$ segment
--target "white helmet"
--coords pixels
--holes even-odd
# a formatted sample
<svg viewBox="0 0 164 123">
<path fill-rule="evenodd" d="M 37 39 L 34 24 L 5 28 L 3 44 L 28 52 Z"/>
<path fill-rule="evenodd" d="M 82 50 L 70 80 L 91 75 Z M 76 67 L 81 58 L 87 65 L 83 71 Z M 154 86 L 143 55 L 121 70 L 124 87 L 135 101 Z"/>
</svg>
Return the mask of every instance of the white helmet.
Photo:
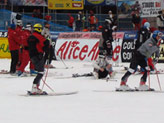
<svg viewBox="0 0 164 123">
<path fill-rule="evenodd" d="M 17 20 L 16 25 L 21 26 L 22 26 L 22 20 Z"/>
<path fill-rule="evenodd" d="M 31 31 L 32 30 L 32 26 L 29 22 L 28 24 L 27 22 L 26 27 L 25 29 Z"/>
</svg>

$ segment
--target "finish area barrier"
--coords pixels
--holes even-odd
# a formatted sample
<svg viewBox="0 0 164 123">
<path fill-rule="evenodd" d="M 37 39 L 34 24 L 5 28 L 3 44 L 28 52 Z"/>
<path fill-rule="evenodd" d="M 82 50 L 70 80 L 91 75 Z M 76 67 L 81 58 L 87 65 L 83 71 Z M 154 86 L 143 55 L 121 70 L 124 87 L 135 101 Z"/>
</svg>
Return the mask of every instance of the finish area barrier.
<svg viewBox="0 0 164 123">
<path fill-rule="evenodd" d="M 99 42 L 101 37 L 101 32 L 68 32 L 70 33 L 62 32 L 51 32 L 52 41 L 55 42 L 55 56 L 57 60 L 64 59 L 62 60 L 82 61 L 95 61 L 98 57 L 99 49 L 98 51 L 99 46 Z M 120 32 L 114 32 L 113 34 L 113 38 L 114 40 L 112 44 L 113 48 L 113 61 L 121 63 L 122 62 L 130 62 L 130 61 L 132 57 L 132 53 L 135 48 L 135 44 L 137 39 L 137 32 L 135 31 L 122 31 Z M 2 36 L 0 34 L 0 58 L 10 58 L 10 53 L 8 43 L 7 34 L 8 33 L 3 31 Z M 160 53 L 159 62 L 164 62 L 164 43 L 162 40 L 160 47 Z M 163 38 L 164 40 L 164 35 Z"/>
</svg>

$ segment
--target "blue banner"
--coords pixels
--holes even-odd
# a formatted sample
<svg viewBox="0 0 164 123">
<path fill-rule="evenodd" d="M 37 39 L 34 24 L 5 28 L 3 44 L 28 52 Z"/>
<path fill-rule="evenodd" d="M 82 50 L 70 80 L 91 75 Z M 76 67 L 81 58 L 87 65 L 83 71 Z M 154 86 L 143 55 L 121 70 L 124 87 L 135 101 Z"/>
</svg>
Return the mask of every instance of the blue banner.
<svg viewBox="0 0 164 123">
<path fill-rule="evenodd" d="M 97 5 L 101 6 L 110 5 L 116 5 L 116 4 L 115 0 L 87 0 L 83 1 L 86 2 L 83 4 L 88 5 Z"/>
</svg>

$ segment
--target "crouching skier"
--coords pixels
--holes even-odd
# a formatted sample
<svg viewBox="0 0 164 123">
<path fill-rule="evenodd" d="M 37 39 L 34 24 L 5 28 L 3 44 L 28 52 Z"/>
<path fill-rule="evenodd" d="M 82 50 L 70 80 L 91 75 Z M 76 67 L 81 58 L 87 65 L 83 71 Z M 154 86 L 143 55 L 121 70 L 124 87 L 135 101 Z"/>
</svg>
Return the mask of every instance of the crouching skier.
<svg viewBox="0 0 164 123">
<path fill-rule="evenodd" d="M 141 45 L 136 52 L 136 53 L 132 60 L 130 64 L 130 68 L 128 70 L 121 79 L 120 88 L 117 88 L 116 91 L 129 91 L 134 90 L 130 88 L 126 83 L 130 75 L 134 73 L 137 66 L 139 65 L 144 69 L 144 73 L 140 80 L 140 84 L 138 88 L 137 89 L 137 90 L 142 91 L 150 91 L 155 89 L 149 88 L 149 86 L 145 84 L 147 79 L 148 67 L 148 66 L 147 62 L 151 62 L 153 60 L 150 60 L 152 55 L 155 53 L 157 54 L 155 55 L 159 57 L 160 47 L 159 47 L 162 35 L 162 33 L 160 31 L 156 30 L 155 32 L 154 30 L 152 37 L 151 37 L 147 40 L 146 41 L 146 42 Z M 154 69 L 154 65 L 152 63 L 148 63 L 151 64 Z"/>
<path fill-rule="evenodd" d="M 29 52 L 30 58 L 35 67 L 35 70 L 38 72 L 36 77 L 34 79 L 32 87 L 31 94 L 43 94 L 43 91 L 40 89 L 39 88 L 40 82 L 44 74 L 44 67 L 45 63 L 44 59 L 44 55 L 49 53 L 49 41 L 44 38 L 45 37 L 41 35 L 42 29 L 42 25 L 38 23 L 33 26 L 33 31 L 34 31 L 30 37 L 28 38 Z"/>
<path fill-rule="evenodd" d="M 107 57 L 107 53 L 106 50 L 100 50 L 98 59 L 96 61 L 93 65 L 94 69 L 93 74 L 96 79 L 101 79 L 106 78 L 109 74 L 110 78 L 113 78 L 115 74 L 115 72 L 113 70 L 112 66 L 113 62 L 111 57 Z"/>
</svg>

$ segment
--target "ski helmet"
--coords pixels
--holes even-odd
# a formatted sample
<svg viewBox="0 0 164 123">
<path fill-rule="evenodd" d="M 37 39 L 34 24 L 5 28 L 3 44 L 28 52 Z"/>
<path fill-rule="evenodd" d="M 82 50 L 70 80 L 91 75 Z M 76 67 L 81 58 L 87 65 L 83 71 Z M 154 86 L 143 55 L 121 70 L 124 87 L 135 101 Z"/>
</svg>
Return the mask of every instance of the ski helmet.
<svg viewBox="0 0 164 123">
<path fill-rule="evenodd" d="M 26 26 L 26 28 L 24 29 L 31 31 L 32 30 L 32 26 L 31 23 L 27 23 Z"/>
<path fill-rule="evenodd" d="M 150 28 L 150 23 L 149 22 L 145 22 L 144 25 L 145 26 L 143 27 Z"/>
<path fill-rule="evenodd" d="M 153 33 L 152 38 L 156 39 L 157 36 L 162 37 L 163 34 L 161 34 L 163 33 L 158 30 L 155 30 Z"/>
<path fill-rule="evenodd" d="M 11 29 L 15 29 L 15 24 L 11 24 L 10 27 Z"/>
<path fill-rule="evenodd" d="M 16 25 L 20 26 L 24 25 L 22 23 L 22 20 L 17 20 Z"/>
<path fill-rule="evenodd" d="M 35 31 L 41 33 L 42 31 L 42 25 L 39 23 L 38 23 L 33 26 L 34 30 Z"/>
</svg>

